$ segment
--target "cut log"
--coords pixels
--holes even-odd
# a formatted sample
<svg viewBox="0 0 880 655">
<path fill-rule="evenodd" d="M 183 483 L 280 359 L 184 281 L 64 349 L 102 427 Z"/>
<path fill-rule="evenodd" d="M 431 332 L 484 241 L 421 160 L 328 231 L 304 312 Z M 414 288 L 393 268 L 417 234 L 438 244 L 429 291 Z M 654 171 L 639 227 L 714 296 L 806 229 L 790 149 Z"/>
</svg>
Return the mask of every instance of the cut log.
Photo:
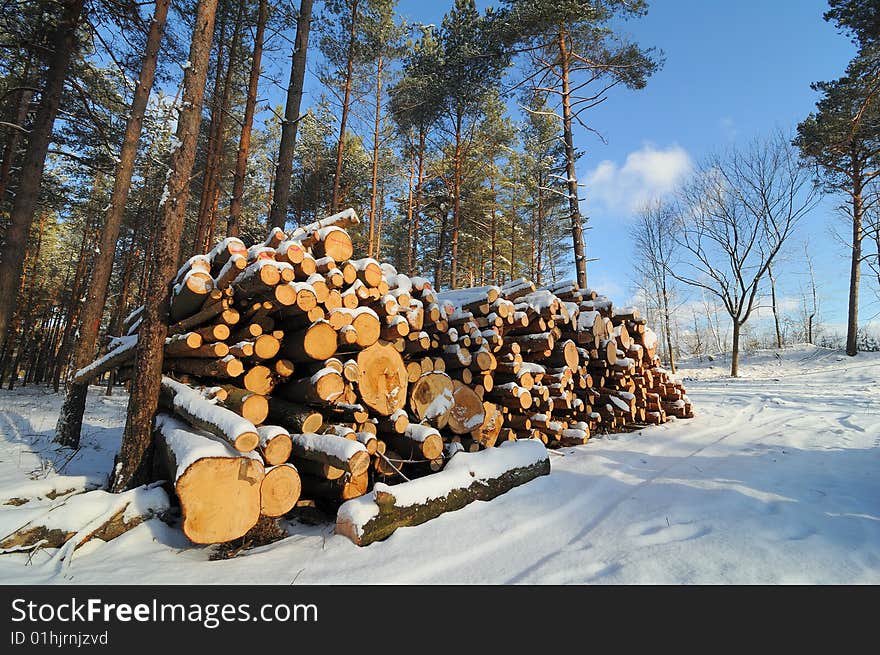
<svg viewBox="0 0 880 655">
<path fill-rule="evenodd" d="M 394 486 L 377 483 L 372 493 L 343 504 L 337 514 L 336 533 L 345 535 L 358 545 L 364 545 L 387 538 L 399 527 L 418 525 L 449 511 L 457 510 L 476 500 L 490 500 L 539 476 L 550 474 L 550 462 L 545 448 L 536 440 L 518 442 L 505 442 L 499 447 L 471 454 L 460 452 L 451 459 L 443 471 L 429 476 Z"/>
<path fill-rule="evenodd" d="M 258 522 L 260 514 L 260 489 L 264 474 L 264 466 L 255 453 L 251 456 L 238 453 L 223 443 L 187 429 L 184 424 L 167 415 L 161 414 L 156 417 L 156 458 L 171 482 L 181 505 L 184 534 L 195 544 L 221 543 L 241 537 Z"/>
<path fill-rule="evenodd" d="M 299 499 L 302 488 L 300 476 L 295 466 L 287 462 L 267 469 L 260 488 L 261 506 L 261 512 L 262 516 L 275 517 L 282 516 L 292 510 Z"/>
<path fill-rule="evenodd" d="M 345 389 L 345 383 L 340 373 L 334 369 L 328 367 L 320 370 L 310 377 L 299 380 L 293 380 L 277 387 L 277 393 L 284 399 L 298 403 L 310 403 L 321 404 L 333 402 L 341 396 Z"/>
<path fill-rule="evenodd" d="M 268 415 L 269 408 L 266 396 L 255 393 L 229 384 L 220 386 L 226 396 L 221 403 L 227 408 L 242 416 L 255 425 L 260 425 L 265 421 Z"/>
<path fill-rule="evenodd" d="M 191 426 L 205 431 L 218 437 L 240 452 L 244 453 L 252 451 L 258 446 L 259 438 L 256 427 L 251 422 L 232 411 L 216 405 L 191 388 L 164 375 L 161 384 L 160 402 Z"/>
<path fill-rule="evenodd" d="M 266 396 L 273 392 L 276 384 L 276 379 L 271 369 L 263 365 L 255 365 L 246 371 L 241 381 L 244 388 L 254 393 Z"/>
<path fill-rule="evenodd" d="M 296 363 L 311 360 L 325 360 L 333 356 L 337 349 L 337 333 L 326 320 L 318 320 L 303 330 L 286 335 L 280 352 L 282 356 Z"/>
<path fill-rule="evenodd" d="M 380 418 L 377 424 L 377 430 L 386 433 L 391 433 L 404 434 L 410 422 L 406 412 L 401 409 L 393 413 L 389 416 Z"/>
<path fill-rule="evenodd" d="M 207 256 L 211 265 L 211 271 L 214 276 L 218 276 L 220 272 L 233 255 L 238 255 L 246 259 L 248 251 L 246 244 L 236 237 L 227 237 L 219 242 L 208 252 Z"/>
<path fill-rule="evenodd" d="M 244 371 L 244 366 L 240 360 L 230 354 L 221 359 L 175 358 L 164 360 L 163 369 L 169 372 L 188 374 L 208 378 L 219 378 L 223 379 L 239 377 Z"/>
<path fill-rule="evenodd" d="M 409 423 L 403 434 L 388 433 L 382 437 L 399 452 L 410 459 L 435 459 L 443 454 L 443 441 L 439 432 L 433 427 L 421 424 Z"/>
<path fill-rule="evenodd" d="M 92 379 L 106 372 L 114 369 L 134 358 L 138 339 L 137 335 L 120 338 L 119 345 L 102 357 L 76 372 L 71 380 L 72 384 L 81 384 L 89 382 Z"/>
<path fill-rule="evenodd" d="M 270 396 L 268 400 L 269 404 L 269 413 L 268 417 L 272 422 L 284 427 L 291 433 L 300 433 L 315 432 L 319 430 L 323 421 L 322 414 L 298 404 L 293 403 L 276 396 Z"/>
<path fill-rule="evenodd" d="M 360 475 L 368 469 L 370 462 L 370 457 L 365 446 L 357 441 L 331 434 L 304 433 L 291 435 L 293 456 L 329 465 L 356 475 Z"/>
<path fill-rule="evenodd" d="M 410 387 L 410 398 L 409 407 L 419 421 L 425 421 L 430 425 L 439 429 L 446 427 L 454 401 L 453 394 L 453 382 L 447 374 L 439 372 L 428 372 L 420 375 Z"/>
<path fill-rule="evenodd" d="M 164 350 L 164 354 L 169 357 L 180 356 L 185 356 L 202 346 L 203 340 L 202 335 L 196 332 L 189 332 L 175 335 L 166 339 Z"/>
<path fill-rule="evenodd" d="M 290 434 L 284 427 L 273 425 L 267 425 L 257 428 L 260 439 L 259 445 L 260 451 L 264 461 L 267 465 L 278 465 L 288 461 L 291 454 L 292 447 Z"/>
<path fill-rule="evenodd" d="M 358 391 L 363 404 L 382 416 L 387 416 L 404 407 L 407 397 L 408 375 L 400 354 L 390 345 L 376 343 L 358 353 L 357 362 L 360 373 L 360 379 L 358 383 Z"/>
<path fill-rule="evenodd" d="M 453 384 L 453 402 L 448 415 L 448 426 L 455 434 L 464 434 L 472 432 L 481 426 L 485 419 L 485 410 L 479 396 L 467 385 L 455 380 Z"/>
<path fill-rule="evenodd" d="M 312 476 L 302 476 L 303 494 L 311 498 L 320 498 L 338 501 L 345 501 L 357 498 L 366 494 L 369 488 L 369 476 L 367 472 L 356 476 L 347 473 L 333 480 Z"/>
<path fill-rule="evenodd" d="M 209 272 L 194 269 L 189 271 L 181 281 L 177 283 L 173 289 L 169 313 L 170 321 L 177 322 L 198 312 L 204 303 L 206 296 L 214 289 L 214 281 Z"/>
<path fill-rule="evenodd" d="M 193 331 L 201 336 L 203 340 L 210 343 L 213 342 L 226 341 L 230 336 L 230 328 L 224 324 L 219 324 L 202 327 Z"/>
<path fill-rule="evenodd" d="M 471 432 L 471 437 L 483 446 L 487 448 L 495 445 L 504 424 L 504 415 L 495 403 L 487 402 L 483 402 L 483 406 L 485 417 L 483 423 L 479 428 Z"/>
<path fill-rule="evenodd" d="M 253 355 L 258 358 L 264 360 L 273 358 L 279 353 L 281 346 L 281 340 L 270 334 L 262 334 L 255 339 L 253 343 L 254 350 Z"/>
<path fill-rule="evenodd" d="M 216 276 L 215 283 L 216 288 L 222 290 L 229 288 L 233 281 L 244 271 L 247 266 L 247 258 L 238 253 L 232 255 Z"/>
</svg>

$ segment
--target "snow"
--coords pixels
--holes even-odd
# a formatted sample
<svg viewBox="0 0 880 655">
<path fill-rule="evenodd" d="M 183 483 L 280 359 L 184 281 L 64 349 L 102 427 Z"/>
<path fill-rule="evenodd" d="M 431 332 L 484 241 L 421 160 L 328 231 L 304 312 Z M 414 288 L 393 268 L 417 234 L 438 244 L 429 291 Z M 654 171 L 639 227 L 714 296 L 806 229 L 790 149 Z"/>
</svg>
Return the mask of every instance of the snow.
<svg viewBox="0 0 880 655">
<path fill-rule="evenodd" d="M 546 290 L 539 290 L 518 298 L 517 305 L 526 304 L 539 313 L 545 310 L 555 306 L 561 301 L 552 293 Z"/>
<path fill-rule="evenodd" d="M 202 271 L 210 271 L 210 259 L 205 255 L 197 254 L 188 259 L 178 270 L 173 280 L 174 284 L 178 284 L 193 271 L 201 270 Z"/>
<path fill-rule="evenodd" d="M 187 386 L 163 375 L 162 384 L 175 392 L 173 403 L 175 408 L 210 424 L 215 426 L 232 440 L 245 433 L 256 433 L 257 429 L 251 422 L 231 410 L 219 406 L 208 400 L 200 393 Z"/>
<path fill-rule="evenodd" d="M 298 448 L 325 453 L 342 461 L 348 461 L 359 452 L 366 452 L 365 446 L 358 441 L 350 439 L 334 434 L 325 434 L 305 433 L 303 434 L 292 434 L 291 436 L 295 449 Z"/>
<path fill-rule="evenodd" d="M 440 436 L 439 431 L 430 426 L 415 423 L 411 423 L 406 427 L 405 435 L 410 439 L 418 443 L 422 443 L 434 435 Z"/>
<path fill-rule="evenodd" d="M 259 443 L 260 447 L 265 448 L 271 440 L 280 435 L 289 435 L 288 430 L 280 426 L 270 425 L 265 425 L 257 427 L 257 432 L 260 438 Z"/>
<path fill-rule="evenodd" d="M 291 240 L 300 240 L 304 237 L 325 227 L 333 226 L 340 222 L 346 222 L 356 224 L 360 222 L 356 212 L 353 208 L 349 208 L 338 213 L 312 223 L 296 228 L 291 235 Z"/>
<path fill-rule="evenodd" d="M 281 263 L 271 259 L 260 258 L 250 263 L 235 279 L 232 283 L 232 286 L 237 286 L 241 284 L 245 281 L 259 273 L 264 266 L 272 266 L 278 268 Z"/>
<path fill-rule="evenodd" d="M 473 453 L 460 453 L 451 459 L 441 472 L 396 485 L 388 485 L 377 481 L 372 492 L 343 504 L 338 511 L 338 519 L 352 523 L 359 529 L 380 512 L 375 500 L 377 491 L 393 495 L 397 508 L 423 504 L 431 500 L 443 498 L 452 490 L 466 488 L 479 481 L 497 477 L 514 468 L 526 467 L 548 458 L 546 449 L 540 441 L 534 439 L 502 443 L 500 447 Z"/>
<path fill-rule="evenodd" d="M 677 363 L 698 417 L 604 437 L 594 435 L 587 444 L 551 452 L 552 472 L 488 502 L 476 502 L 415 527 L 401 529 L 388 539 L 361 549 L 333 531 L 333 524 L 283 523 L 292 537 L 228 560 L 210 561 L 212 547 L 192 547 L 178 528 L 153 519 L 108 543 L 80 549 L 70 568 L 77 584 L 205 584 L 310 584 L 535 584 L 880 584 L 880 478 L 880 353 L 864 353 L 850 359 L 841 352 L 806 346 L 742 356 L 739 379 L 730 378 L 727 357 Z M 76 454 L 51 442 L 63 396 L 31 387 L 0 392 L 0 479 L 4 495 L 31 496 L 30 482 L 66 488 L 62 476 L 107 479 L 121 435 L 127 398 L 121 392 L 108 399 L 97 386 L 90 389 L 81 448 Z M 7 585 L 61 583 L 68 579 L 53 566 L 51 548 L 33 553 L 0 556 L 0 582 Z M 51 504 L 43 489 L 21 507 L 0 504 L 0 517 Z M 446 468 L 469 453 L 458 452 Z"/>
<path fill-rule="evenodd" d="M 115 343 L 119 344 L 103 356 L 85 367 L 75 372 L 74 377 L 79 377 L 85 375 L 89 372 L 98 368 L 111 358 L 136 347 L 138 340 L 138 335 L 132 335 L 130 336 L 124 336 L 115 338 Z"/>
<path fill-rule="evenodd" d="M 442 393 L 435 397 L 427 407 L 424 414 L 424 418 L 431 419 L 447 414 L 452 407 L 454 398 L 450 389 L 444 389 Z M 434 373 L 428 372 L 421 375 L 430 375 Z"/>
<path fill-rule="evenodd" d="M 234 243 L 238 244 L 241 252 L 246 252 L 247 248 L 241 239 L 234 237 L 227 237 L 215 244 L 215 246 L 205 255 L 212 261 L 220 253 L 228 250 L 230 245 Z"/>
<path fill-rule="evenodd" d="M 156 416 L 155 423 L 156 428 L 160 430 L 169 448 L 174 452 L 177 465 L 175 482 L 192 464 L 200 459 L 213 457 L 222 458 L 237 457 L 242 455 L 225 443 L 197 429 L 193 428 L 181 421 L 167 414 L 160 413 Z"/>
<path fill-rule="evenodd" d="M 243 255 L 236 253 L 230 257 L 218 273 L 215 281 L 224 278 L 228 273 L 228 271 L 234 268 L 238 270 L 237 262 L 246 258 Z"/>
<path fill-rule="evenodd" d="M 439 301 L 445 301 L 450 303 L 459 311 L 463 306 L 473 302 L 487 301 L 489 292 L 494 291 L 500 295 L 502 290 L 499 286 L 488 286 L 464 288 L 440 292 L 436 295 Z"/>
</svg>

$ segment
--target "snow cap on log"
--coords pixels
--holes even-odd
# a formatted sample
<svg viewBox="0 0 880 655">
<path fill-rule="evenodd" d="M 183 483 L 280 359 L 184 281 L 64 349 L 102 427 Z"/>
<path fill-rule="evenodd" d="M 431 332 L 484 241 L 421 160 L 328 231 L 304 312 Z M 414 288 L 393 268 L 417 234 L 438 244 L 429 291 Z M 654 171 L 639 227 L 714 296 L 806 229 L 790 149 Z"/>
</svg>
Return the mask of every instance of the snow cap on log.
<svg viewBox="0 0 880 655">
<path fill-rule="evenodd" d="M 375 484 L 372 492 L 343 504 L 338 510 L 336 532 L 347 536 L 360 546 L 386 538 L 398 527 L 420 524 L 444 512 L 460 508 L 477 499 L 490 499 L 537 476 L 550 473 L 548 452 L 539 440 L 503 442 L 499 447 L 472 453 L 461 452 L 455 455 L 441 472 L 392 486 L 379 482 Z"/>
</svg>

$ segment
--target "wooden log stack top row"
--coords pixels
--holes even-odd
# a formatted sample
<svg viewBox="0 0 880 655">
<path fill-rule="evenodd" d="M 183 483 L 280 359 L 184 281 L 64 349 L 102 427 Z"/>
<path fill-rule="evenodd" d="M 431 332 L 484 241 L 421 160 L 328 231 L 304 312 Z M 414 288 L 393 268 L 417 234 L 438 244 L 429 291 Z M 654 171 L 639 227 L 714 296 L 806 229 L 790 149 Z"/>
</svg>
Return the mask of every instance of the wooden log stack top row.
<svg viewBox="0 0 880 655">
<path fill-rule="evenodd" d="M 343 501 L 366 494 L 376 482 L 398 482 L 440 471 L 457 452 L 491 448 L 505 441 L 537 439 L 550 448 L 585 444 L 591 435 L 694 415 L 684 388 L 661 369 L 656 336 L 635 308 L 615 308 L 607 298 L 567 280 L 540 288 L 525 278 L 497 286 L 438 291 L 425 278 L 402 275 L 393 266 L 368 258 L 356 258 L 347 228 L 359 221 L 352 209 L 287 233 L 275 228 L 263 242 L 249 246 L 236 238 L 223 239 L 209 252 L 186 261 L 173 282 L 160 408 L 155 431 L 156 451 L 183 509 L 184 531 L 195 543 L 217 543 L 241 537 L 261 516 L 282 517 L 301 499 Z M 74 376 L 80 382 L 115 368 L 123 378 L 130 374 L 142 309 L 124 319 L 125 334 L 112 340 L 106 355 Z"/>
</svg>

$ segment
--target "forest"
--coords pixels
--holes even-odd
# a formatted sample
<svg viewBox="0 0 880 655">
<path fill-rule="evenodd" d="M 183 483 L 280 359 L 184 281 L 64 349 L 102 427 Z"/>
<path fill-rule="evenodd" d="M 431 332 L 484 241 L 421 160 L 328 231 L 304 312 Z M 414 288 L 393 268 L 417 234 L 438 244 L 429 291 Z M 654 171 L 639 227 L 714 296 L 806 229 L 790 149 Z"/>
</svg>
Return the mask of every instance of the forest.
<svg viewBox="0 0 880 655">
<path fill-rule="evenodd" d="M 623 26 L 649 12 L 646 0 L 506 0 L 481 10 L 473 0 L 451 1 L 439 25 L 407 22 L 394 0 L 254 1 L 9 0 L 2 11 L 0 211 L 0 385 L 45 385 L 67 395 L 60 425 L 60 442 L 75 445 L 88 385 L 74 382 L 75 373 L 103 355 L 130 326 L 131 312 L 143 306 L 137 368 L 155 379 L 150 388 L 135 389 L 128 421 L 150 421 L 156 404 L 172 286 L 182 266 L 226 238 L 260 245 L 273 228 L 289 233 L 352 207 L 362 219 L 346 226 L 356 254 L 391 264 L 401 274 L 426 277 L 437 291 L 532 280 L 538 288 L 569 279 L 588 290 L 590 253 L 604 248 L 584 235 L 590 224 L 580 204 L 591 191 L 577 174 L 589 134 L 601 143 L 601 130 L 589 113 L 619 89 L 642 90 L 666 64 L 662 50 L 632 41 Z M 876 100 L 880 84 L 878 8 L 867 0 L 832 0 L 825 15 L 858 50 L 840 79 L 814 83 L 819 101 L 791 131 L 766 134 L 701 161 L 675 195 L 646 205 L 623 231 L 640 253 L 632 267 L 637 302 L 659 335 L 659 353 L 674 374 L 676 357 L 732 351 L 730 374 L 736 376 L 740 349 L 754 344 L 754 318 L 762 302 L 771 306 L 776 347 L 788 342 L 821 342 L 820 305 L 809 247 L 802 253 L 811 275 L 795 318 L 783 319 L 777 306 L 775 264 L 822 197 L 837 198 L 850 254 L 846 354 L 878 347 L 858 322 L 863 269 L 870 288 L 880 290 L 880 116 Z M 314 75 L 322 91 L 304 104 L 304 79 Z M 120 382 L 112 373 L 101 380 L 108 396 Z"/>
</svg>

